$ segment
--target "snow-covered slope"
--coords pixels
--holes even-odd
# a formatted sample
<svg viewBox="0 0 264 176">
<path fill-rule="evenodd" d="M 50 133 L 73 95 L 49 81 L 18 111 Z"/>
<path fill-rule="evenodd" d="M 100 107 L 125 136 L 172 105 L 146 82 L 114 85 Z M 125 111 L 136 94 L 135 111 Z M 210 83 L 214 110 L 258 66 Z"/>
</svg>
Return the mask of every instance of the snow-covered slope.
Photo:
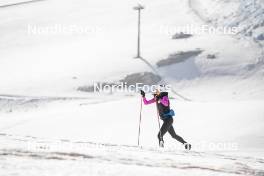
<svg viewBox="0 0 264 176">
<path fill-rule="evenodd" d="M 263 51 L 264 33 L 263 34 L 264 28 L 264 4 L 263 0 L 255 0 L 249 1 L 245 0 L 237 1 L 230 1 L 208 0 L 203 1 L 197 0 L 190 0 L 190 6 L 200 18 L 207 22 L 211 23 L 211 25 L 217 25 L 229 27 L 238 27 L 237 31 L 236 36 L 241 38 L 245 40 L 249 40 L 250 39 L 258 44 L 260 48 L 261 53 L 260 54 L 259 59 L 261 59 L 263 65 L 263 59 L 264 55 Z"/>
<path fill-rule="evenodd" d="M 166 135 L 164 152 L 156 149 L 158 126 L 155 106 L 143 106 L 141 142 L 143 149 L 136 148 L 140 100 L 139 95 L 135 93 L 94 94 L 76 91 L 79 86 L 88 85 L 95 81 L 113 81 L 122 79 L 128 74 L 132 73 L 150 71 L 147 65 L 134 57 L 136 53 L 137 15 L 132 8 L 137 2 L 121 0 L 112 1 L 102 0 L 93 1 L 75 0 L 49 0 L 22 5 L 0 8 L 0 128 L 2 145 L 0 155 L 4 157 L 0 162 L 5 174 L 34 175 L 41 172 L 48 174 L 83 175 L 130 175 L 134 174 L 161 175 L 167 172 L 171 175 L 217 175 L 263 175 L 263 156 L 264 138 L 263 134 L 264 124 L 263 113 L 264 84 L 261 42 L 257 42 L 246 36 L 247 32 L 241 32 L 238 36 L 226 35 L 218 35 L 207 33 L 195 34 L 190 38 L 182 40 L 172 40 L 171 36 L 175 33 L 174 29 L 180 26 L 192 25 L 197 28 L 205 24 L 215 26 L 226 25 L 231 18 L 248 27 L 262 21 L 261 17 L 241 21 L 240 14 L 247 16 L 248 13 L 236 10 L 241 8 L 238 1 L 215 1 L 203 0 L 183 1 L 177 0 L 159 1 L 143 0 L 142 2 L 146 7 L 142 12 L 142 54 L 175 89 L 193 101 L 188 102 L 182 101 L 176 96 L 172 94 L 171 106 L 175 111 L 174 125 L 176 132 L 192 143 L 194 152 L 183 152 L 183 146 Z M 183 62 L 157 68 L 156 63 L 172 54 L 197 50 L 199 48 L 202 53 Z M 31 148 L 25 148 L 26 144 L 37 143 L 53 147 L 53 143 L 61 142 L 61 138 L 65 142 L 59 150 L 37 151 Z M 56 32 L 33 34 L 31 28 L 35 27 L 42 29 L 75 28 L 88 30 L 86 31 Z M 85 149 L 77 147 L 78 142 L 91 141 Z M 260 28 L 252 31 L 252 36 L 259 34 Z M 103 167 L 110 170 L 106 173 L 99 171 Z M 210 59 L 207 55 L 215 55 L 216 59 Z M 106 148 L 97 148 L 102 142 Z M 68 150 L 67 145 L 78 148 Z"/>
<path fill-rule="evenodd" d="M 102 0 L 93 2 L 65 0 L 67 1 L 55 0 L 51 1 L 42 1 L 30 4 L 1 9 L 1 39 L 0 43 L 1 55 L 1 92 L 10 94 L 55 95 L 61 94 L 63 95 L 76 94 L 76 88 L 97 80 L 110 81 L 119 79 L 130 73 L 150 70 L 147 66 L 139 60 L 134 59 L 136 46 L 136 37 L 137 13 L 131 9 L 135 3 L 131 1 L 120 1 L 110 2 Z M 204 34 L 197 35 L 187 40 L 171 40 L 172 30 L 178 26 L 193 25 L 197 27 L 203 25 L 204 21 L 199 21 L 196 15 L 192 13 L 186 1 L 178 3 L 173 1 L 154 2 L 146 0 L 142 2 L 147 6 L 142 15 L 142 55 L 153 64 L 171 54 L 182 51 L 187 51 L 199 48 L 203 50 L 202 54 L 191 61 L 159 70 L 163 75 L 172 81 L 179 90 L 188 90 L 196 80 L 211 79 L 215 84 L 224 77 L 227 78 L 221 88 L 227 92 L 234 91 L 241 86 L 241 79 L 248 79 L 248 85 L 252 85 L 252 89 L 256 88 L 263 89 L 261 82 L 263 75 L 263 71 L 257 71 L 260 75 L 256 78 L 256 71 L 254 65 L 259 55 L 259 48 L 255 44 L 235 39 L 229 36 Z M 86 32 L 74 31 L 56 32 L 56 28 L 77 29 L 87 28 Z M 45 32 L 37 34 L 31 31 L 34 26 Z M 213 60 L 205 58 L 209 54 L 217 54 L 217 59 Z M 263 95 L 261 90 L 256 90 L 257 95 L 252 98 L 258 98 Z M 54 30 L 49 33 L 44 31 L 48 27 Z M 244 89 L 244 93 L 249 96 L 248 90 Z M 191 90 L 186 92 L 192 94 L 195 90 Z M 212 87 L 206 91 L 215 89 L 211 83 Z M 229 84 L 235 88 L 230 90 Z M 203 83 L 194 86 L 203 86 Z M 75 76 L 79 79 L 71 79 Z M 215 18 L 219 16 L 212 14 Z"/>
<path fill-rule="evenodd" d="M 0 131 L 13 134 L 28 135 L 59 139 L 57 138 L 80 140 L 87 140 L 100 143 L 100 142 L 118 144 L 125 144 L 134 145 L 137 140 L 137 133 L 139 113 L 140 99 L 136 97 L 127 97 L 114 100 L 100 97 L 92 99 L 58 100 L 53 100 L 48 104 L 43 101 L 38 104 L 35 102 L 20 105 L 20 109 L 14 106 L 11 113 L 1 112 L 1 118 Z M 207 144 L 216 142 L 232 144 L 233 143 L 241 149 L 250 148 L 263 148 L 264 145 L 262 131 L 264 126 L 262 117 L 263 113 L 263 105 L 262 101 L 218 101 L 200 102 L 202 101 L 190 102 L 180 102 L 172 99 L 171 104 L 176 113 L 175 122 L 175 128 L 177 132 L 189 141 L 193 143 L 194 150 L 200 150 L 204 151 L 209 150 Z M 143 106 L 142 119 L 142 140 L 141 144 L 144 146 L 156 146 L 157 142 L 158 124 L 155 106 Z M 182 146 L 166 135 L 166 147 L 173 146 L 182 150 Z M 21 108 L 24 107 L 26 111 Z"/>
<path fill-rule="evenodd" d="M 81 176 L 86 175 L 93 175 L 97 176 L 106 175 L 151 175 L 188 175 L 192 176 L 209 175 L 257 175 L 255 176 L 263 175 L 263 164 L 264 160 L 259 156 L 238 156 L 232 153 L 215 153 L 191 152 L 167 150 L 163 150 L 155 148 L 139 148 L 135 146 L 104 144 L 82 141 L 54 140 L 40 138 L 9 135 L 5 134 L 0 134 L 0 140 L 2 144 L 0 148 L 0 155 L 2 159 L 0 160 L 1 172 L 5 175 L 25 175 L 29 176 L 38 175 L 77 175 Z"/>
</svg>

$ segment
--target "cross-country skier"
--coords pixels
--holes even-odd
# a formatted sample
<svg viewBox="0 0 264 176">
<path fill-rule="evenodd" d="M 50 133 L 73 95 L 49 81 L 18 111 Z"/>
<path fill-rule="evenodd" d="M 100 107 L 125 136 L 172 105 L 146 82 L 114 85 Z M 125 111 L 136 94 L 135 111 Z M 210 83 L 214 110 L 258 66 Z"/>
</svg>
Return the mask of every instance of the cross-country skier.
<svg viewBox="0 0 264 176">
<path fill-rule="evenodd" d="M 159 115 L 161 120 L 163 120 L 163 123 L 158 134 L 159 145 L 160 147 L 164 147 L 164 142 L 163 137 L 167 131 L 174 139 L 175 139 L 184 145 L 186 150 L 187 149 L 190 150 L 191 148 L 191 144 L 187 143 L 184 139 L 175 133 L 173 126 L 173 118 L 174 114 L 173 110 L 170 109 L 170 102 L 168 96 L 168 92 L 161 92 L 157 89 L 155 95 L 154 93 L 154 98 L 147 100 L 145 97 L 145 93 L 142 89 L 141 92 L 141 96 L 142 94 L 144 104 L 146 105 L 154 103 L 156 103 Z"/>
</svg>

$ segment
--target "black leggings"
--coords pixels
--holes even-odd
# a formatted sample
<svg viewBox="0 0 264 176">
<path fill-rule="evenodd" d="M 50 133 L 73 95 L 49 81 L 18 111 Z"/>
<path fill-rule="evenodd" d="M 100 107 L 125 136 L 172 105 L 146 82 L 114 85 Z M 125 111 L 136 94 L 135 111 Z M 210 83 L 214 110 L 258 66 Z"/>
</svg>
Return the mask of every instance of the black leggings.
<svg viewBox="0 0 264 176">
<path fill-rule="evenodd" d="M 168 130 L 169 133 L 172 137 L 173 138 L 182 143 L 182 144 L 187 143 L 184 139 L 175 133 L 174 129 L 172 123 L 173 125 L 173 118 L 166 118 L 168 119 L 164 119 L 163 122 L 162 126 L 158 134 L 158 137 L 159 141 L 163 141 L 163 137 Z"/>
</svg>

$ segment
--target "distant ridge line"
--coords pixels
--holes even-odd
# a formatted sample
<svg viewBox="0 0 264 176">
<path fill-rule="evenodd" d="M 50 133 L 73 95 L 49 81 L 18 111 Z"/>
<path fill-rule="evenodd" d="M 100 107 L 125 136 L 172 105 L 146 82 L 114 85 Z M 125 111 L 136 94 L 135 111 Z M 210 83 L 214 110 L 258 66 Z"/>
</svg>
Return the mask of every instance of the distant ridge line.
<svg viewBox="0 0 264 176">
<path fill-rule="evenodd" d="M 3 5 L 0 5 L 0 8 L 4 8 L 14 6 L 28 4 L 37 2 L 42 1 L 46 1 L 44 0 L 31 0 L 29 1 L 20 2 L 16 3 Z"/>
</svg>

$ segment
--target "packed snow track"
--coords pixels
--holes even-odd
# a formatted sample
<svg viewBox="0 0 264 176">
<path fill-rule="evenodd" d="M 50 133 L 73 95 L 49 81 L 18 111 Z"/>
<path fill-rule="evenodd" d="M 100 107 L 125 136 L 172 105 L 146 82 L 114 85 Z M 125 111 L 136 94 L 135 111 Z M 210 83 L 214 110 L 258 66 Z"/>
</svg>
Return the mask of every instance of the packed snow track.
<svg viewBox="0 0 264 176">
<path fill-rule="evenodd" d="M 57 140 L 46 139 L 29 136 L 18 136 L 1 133 L 0 136 L 1 145 L 0 150 L 0 163 L 2 174 L 7 175 L 27 175 L 27 176 L 40 174 L 45 175 L 133 175 L 137 174 L 144 175 L 168 175 L 228 175 L 249 175 L 264 176 L 264 158 L 244 156 L 238 156 L 235 154 L 229 154 L 206 152 L 184 151 L 174 151 L 170 149 L 146 148 L 142 147 L 123 145 L 101 144 L 83 141 Z"/>
</svg>

